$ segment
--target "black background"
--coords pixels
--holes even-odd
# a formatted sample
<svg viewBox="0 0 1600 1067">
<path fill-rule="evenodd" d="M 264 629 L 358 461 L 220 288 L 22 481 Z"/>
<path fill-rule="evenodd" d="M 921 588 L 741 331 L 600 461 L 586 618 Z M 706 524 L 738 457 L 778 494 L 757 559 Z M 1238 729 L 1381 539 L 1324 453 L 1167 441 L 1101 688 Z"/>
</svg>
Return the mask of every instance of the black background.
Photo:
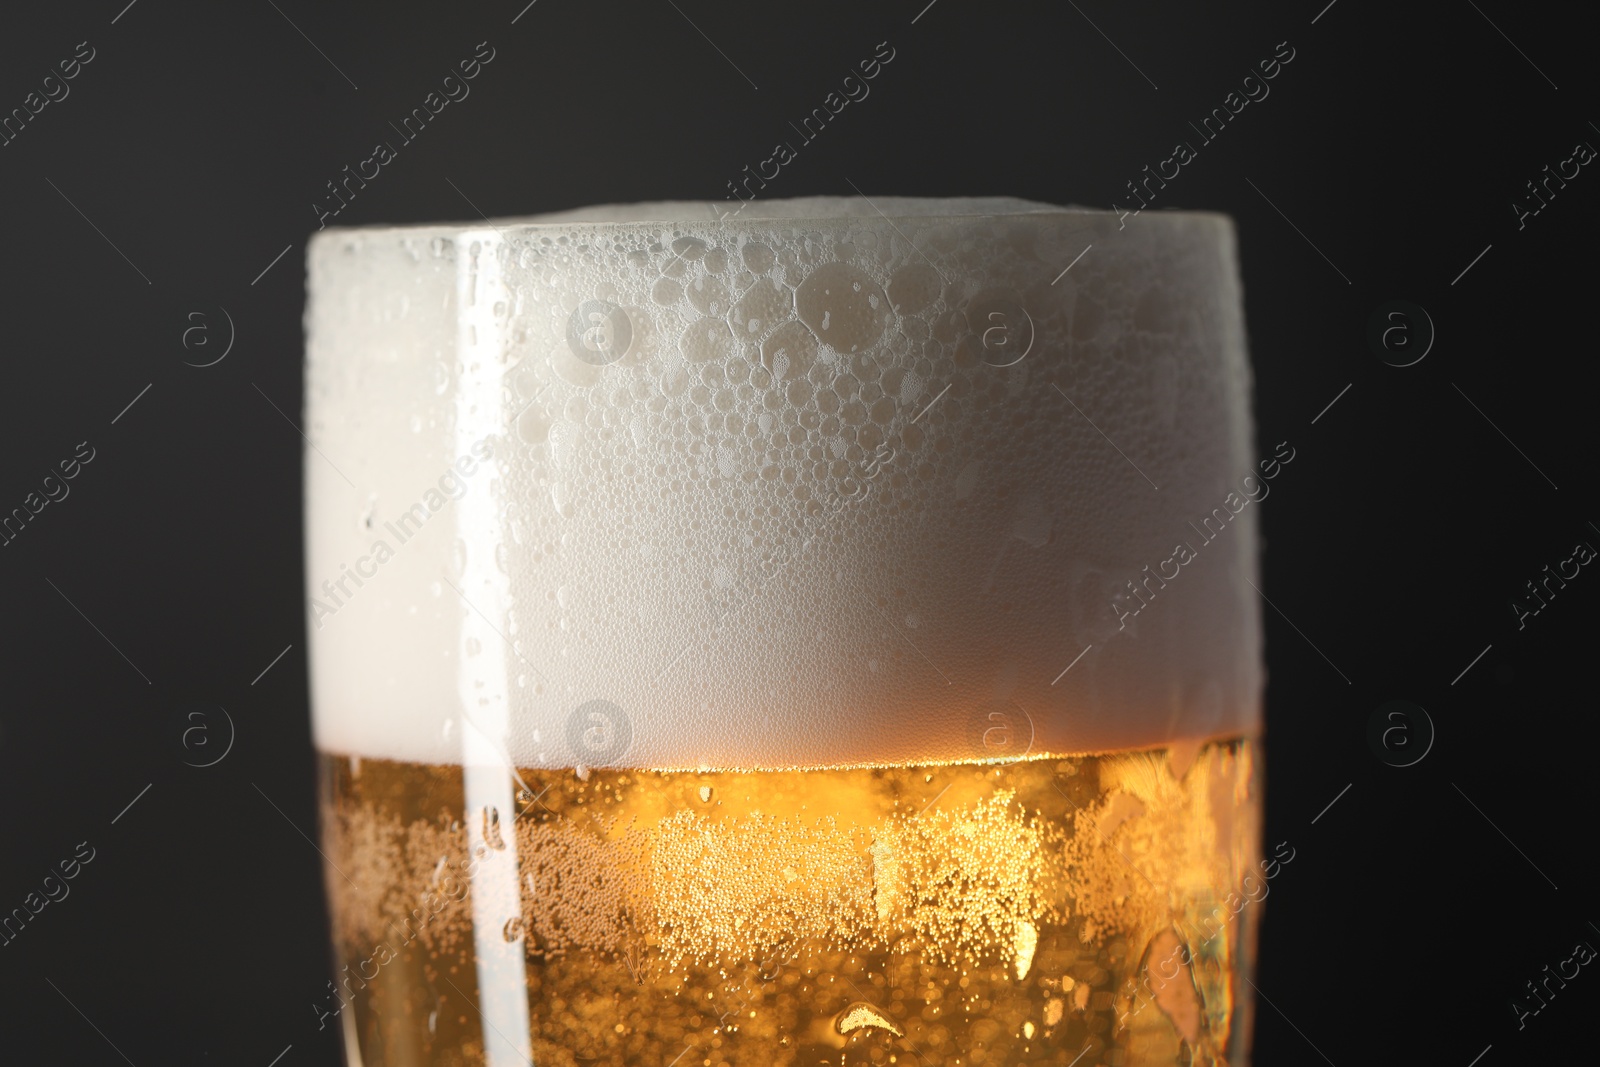
<svg viewBox="0 0 1600 1067">
<path fill-rule="evenodd" d="M 1262 508 L 1268 659 L 1268 841 L 1296 848 L 1264 908 L 1255 1047 L 1257 1063 L 1472 1063 L 1528 1063 L 1591 1048 L 1599 978 L 1586 969 L 1519 1030 L 1510 1001 L 1582 939 L 1600 946 L 1594 879 L 1594 625 L 1600 580 L 1588 567 L 1519 632 L 1510 599 L 1584 539 L 1600 547 L 1593 461 L 1596 168 L 1586 167 L 1520 228 L 1511 203 L 1581 140 L 1599 146 L 1591 28 L 1577 5 L 1534 11 L 1497 0 L 1400 6 L 1353 0 L 1239 4 L 979 4 L 964 0 L 805 4 L 539 1 L 512 23 L 525 1 L 339 5 L 101 0 L 8 10 L 0 47 L 0 109 L 10 111 L 85 39 L 96 57 L 0 154 L 4 304 L 0 511 L 9 512 L 85 439 L 95 459 L 0 555 L 0 911 L 9 912 L 84 840 L 97 850 L 70 889 L 0 950 L 5 1062 L 261 1064 L 338 1063 L 335 1028 L 317 1032 L 313 1007 L 329 978 L 309 742 L 300 525 L 302 259 L 317 196 L 484 39 L 497 58 L 338 218 L 340 224 L 428 222 L 491 217 L 642 198 L 714 199 L 884 39 L 897 58 L 766 194 L 1009 195 L 1106 207 L 1140 174 L 1285 40 L 1296 57 L 1155 203 L 1227 211 L 1238 222 L 1261 446 L 1289 440 L 1298 457 Z M 1426 307 L 1438 333 L 1427 359 L 1403 369 L 1381 363 L 1365 340 L 1369 315 L 1396 298 Z M 1366 741 L 1372 710 L 1396 697 L 1426 707 L 1438 736 L 1420 764 L 1387 767 Z M 194 702 L 225 706 L 238 733 L 226 760 L 203 770 L 182 740 Z M 229 358 L 182 346 L 188 325 L 221 327 L 220 306 L 237 328 Z"/>
</svg>

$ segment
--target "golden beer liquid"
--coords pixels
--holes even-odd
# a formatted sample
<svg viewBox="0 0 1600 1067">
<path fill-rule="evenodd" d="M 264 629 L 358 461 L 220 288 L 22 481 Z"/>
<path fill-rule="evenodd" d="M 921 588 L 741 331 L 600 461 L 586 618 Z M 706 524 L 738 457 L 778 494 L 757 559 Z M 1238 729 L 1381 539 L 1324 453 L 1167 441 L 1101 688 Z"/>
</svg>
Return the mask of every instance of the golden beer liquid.
<svg viewBox="0 0 1600 1067">
<path fill-rule="evenodd" d="M 1086 756 L 1035 756 L 1017 762 L 770 771 L 520 770 L 516 812 L 464 811 L 461 768 L 322 754 L 323 828 L 340 984 L 316 1010 L 357 1043 L 364 1066 L 483 1064 L 484 1048 L 475 957 L 468 826 L 476 818 L 489 845 L 516 849 L 522 909 L 492 935 L 522 945 L 533 1063 L 540 1067 L 637 1064 L 658 1067 L 766 1067 L 770 1065 L 1165 1065 L 1242 1064 L 1248 1057 L 1248 977 L 1263 881 L 1259 851 L 1260 783 L 1251 740 L 1236 740 Z"/>
</svg>

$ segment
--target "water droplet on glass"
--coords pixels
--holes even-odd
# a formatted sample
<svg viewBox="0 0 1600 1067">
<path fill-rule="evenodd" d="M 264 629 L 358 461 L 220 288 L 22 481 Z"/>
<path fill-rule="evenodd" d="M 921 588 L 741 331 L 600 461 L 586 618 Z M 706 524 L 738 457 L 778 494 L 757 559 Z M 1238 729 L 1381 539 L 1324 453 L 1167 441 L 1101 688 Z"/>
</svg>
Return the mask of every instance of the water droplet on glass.
<svg viewBox="0 0 1600 1067">
<path fill-rule="evenodd" d="M 499 850 L 505 849 L 506 844 L 501 833 L 500 816 L 497 807 L 486 805 L 482 810 L 484 840 L 492 848 Z"/>
<path fill-rule="evenodd" d="M 896 1036 L 904 1036 L 904 1032 L 880 1009 L 864 1001 L 857 1001 L 850 1004 L 840 1013 L 835 1022 L 835 1031 L 844 1036 L 858 1030 L 873 1028 L 885 1030 Z"/>
<path fill-rule="evenodd" d="M 1017 925 L 1014 935 L 1015 970 L 1019 980 L 1024 979 L 1031 968 L 1038 943 L 1038 930 L 1031 922 L 1021 921 Z"/>
</svg>

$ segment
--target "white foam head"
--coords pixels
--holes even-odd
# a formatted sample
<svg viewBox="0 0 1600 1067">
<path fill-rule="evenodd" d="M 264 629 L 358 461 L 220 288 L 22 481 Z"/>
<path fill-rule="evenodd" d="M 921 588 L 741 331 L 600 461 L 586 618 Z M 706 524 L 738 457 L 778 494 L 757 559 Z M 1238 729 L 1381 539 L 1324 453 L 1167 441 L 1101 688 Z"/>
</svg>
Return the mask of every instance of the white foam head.
<svg viewBox="0 0 1600 1067">
<path fill-rule="evenodd" d="M 1249 387 L 1231 223 L 1218 214 L 1150 212 L 1133 219 L 1015 200 L 819 199 L 757 202 L 724 219 L 712 204 L 648 204 L 470 225 L 324 231 L 310 244 L 307 387 L 307 553 L 315 738 L 324 750 L 435 763 L 508 758 L 523 766 L 796 766 L 953 760 L 1157 745 L 1256 730 L 1261 685 L 1252 474 Z"/>
</svg>

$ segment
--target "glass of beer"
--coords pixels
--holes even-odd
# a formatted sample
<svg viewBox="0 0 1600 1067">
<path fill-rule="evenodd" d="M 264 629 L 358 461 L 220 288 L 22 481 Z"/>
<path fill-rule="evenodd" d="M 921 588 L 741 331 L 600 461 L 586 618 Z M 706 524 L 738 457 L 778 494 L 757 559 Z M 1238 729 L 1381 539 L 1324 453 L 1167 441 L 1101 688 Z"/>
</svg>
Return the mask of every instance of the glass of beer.
<svg viewBox="0 0 1600 1067">
<path fill-rule="evenodd" d="M 351 1065 L 1106 1065 L 1247 1063 L 1255 925 L 1273 864 L 1260 857 L 1260 648 L 1254 508 L 1279 464 L 1254 463 L 1241 300 L 1231 223 L 1207 212 L 1118 215 L 1007 199 L 858 199 L 642 204 L 464 225 L 324 231 L 309 249 L 306 494 L 313 707 L 336 972 L 316 1010 L 319 1026 L 340 1028 Z"/>
</svg>

